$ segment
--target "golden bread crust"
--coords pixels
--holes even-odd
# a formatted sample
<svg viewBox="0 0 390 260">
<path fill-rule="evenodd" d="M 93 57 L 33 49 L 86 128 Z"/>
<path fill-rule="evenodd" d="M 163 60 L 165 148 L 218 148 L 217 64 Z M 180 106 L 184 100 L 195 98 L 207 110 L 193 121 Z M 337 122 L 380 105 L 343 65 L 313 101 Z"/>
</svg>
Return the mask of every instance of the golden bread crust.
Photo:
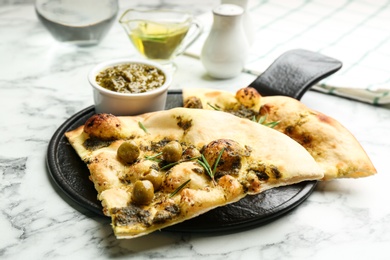
<svg viewBox="0 0 390 260">
<path fill-rule="evenodd" d="M 259 114 L 268 116 L 266 122 L 279 121 L 281 122 L 275 126 L 275 129 L 289 136 L 306 148 L 309 152 L 325 171 L 324 181 L 336 178 L 353 178 L 369 176 L 377 172 L 363 148 L 353 135 L 342 125 L 334 119 L 320 112 L 309 109 L 302 103 L 292 98 L 279 96 L 281 97 L 263 97 L 264 105 L 265 109 Z"/>
<path fill-rule="evenodd" d="M 317 180 L 323 178 L 323 171 L 304 148 L 287 136 L 270 128 L 230 114 L 218 111 L 183 108 L 176 108 L 169 110 L 129 117 L 97 116 L 99 120 L 108 121 L 90 124 L 90 119 L 84 126 L 66 133 L 66 137 L 83 160 L 87 163 L 90 173 L 90 178 L 94 184 L 104 208 L 104 213 L 111 216 L 114 232 L 118 238 L 130 238 L 143 235 L 197 216 L 214 208 L 234 202 L 249 194 L 256 194 L 271 188 L 295 183 L 307 180 Z M 129 139 L 139 147 L 139 157 L 133 163 L 125 163 L 118 158 L 117 149 Z M 164 147 L 173 141 L 178 142 L 183 150 L 181 158 L 178 162 L 172 164 L 164 161 Z M 144 198 L 149 198 L 152 191 L 152 200 L 136 200 L 135 190 L 149 194 Z M 204 166 L 205 162 L 210 163 L 211 175 Z M 101 143 L 97 142 L 97 134 L 102 138 Z M 150 183 L 144 187 L 139 181 Z M 98 129 L 100 125 L 104 129 L 104 133 Z M 96 142 L 90 145 L 90 139 Z M 204 160 L 198 155 L 204 154 Z M 138 186 L 143 187 L 140 191 Z"/>
<path fill-rule="evenodd" d="M 265 119 L 263 124 L 273 124 L 277 122 L 274 129 L 279 131 L 292 138 L 304 147 L 314 158 L 324 171 L 324 176 L 323 180 L 329 180 L 337 178 L 356 178 L 369 176 L 375 174 L 376 170 L 368 156 L 360 144 L 350 132 L 336 120 L 326 115 L 308 108 L 302 103 L 295 99 L 284 96 L 268 96 L 259 98 L 260 102 L 260 108 L 251 108 L 252 112 L 239 113 L 240 110 L 245 110 L 239 105 L 249 103 L 250 97 L 241 93 L 252 92 L 256 90 L 248 87 L 238 90 L 236 95 L 227 91 L 214 90 L 210 89 L 183 89 L 183 101 L 185 105 L 187 99 L 198 99 L 198 103 L 203 104 L 200 108 L 212 110 L 216 108 L 236 115 L 241 117 L 261 119 Z M 230 107 L 236 107 L 237 111 L 232 111 Z M 231 99 L 235 97 L 235 101 Z"/>
</svg>

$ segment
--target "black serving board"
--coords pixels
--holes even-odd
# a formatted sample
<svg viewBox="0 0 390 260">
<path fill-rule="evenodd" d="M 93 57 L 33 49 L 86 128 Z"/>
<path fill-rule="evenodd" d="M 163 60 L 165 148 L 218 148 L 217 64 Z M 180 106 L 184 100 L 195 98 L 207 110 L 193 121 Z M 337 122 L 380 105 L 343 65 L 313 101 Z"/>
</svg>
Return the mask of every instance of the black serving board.
<svg viewBox="0 0 390 260">
<path fill-rule="evenodd" d="M 238 202 L 225 206 L 217 208 L 195 218 L 165 229 L 163 230 L 190 232 L 214 232 L 229 231 L 254 227 L 267 223 L 278 218 L 301 204 L 311 193 L 316 185 L 317 181 L 308 181 L 297 184 L 275 188 L 254 196 L 248 196 Z M 92 183 L 89 179 L 89 172 L 85 163 L 81 160 L 64 135 L 65 132 L 76 128 L 85 123 L 87 119 L 95 113 L 94 106 L 90 106 L 74 115 L 63 123 L 54 134 L 49 144 L 47 155 L 47 166 L 50 175 L 58 187 L 70 198 L 82 207 L 91 211 L 103 217 L 101 202 L 97 200 L 97 193 Z M 182 95 L 180 90 L 176 91 L 170 91 L 167 98 L 166 109 L 182 106 Z"/>
</svg>

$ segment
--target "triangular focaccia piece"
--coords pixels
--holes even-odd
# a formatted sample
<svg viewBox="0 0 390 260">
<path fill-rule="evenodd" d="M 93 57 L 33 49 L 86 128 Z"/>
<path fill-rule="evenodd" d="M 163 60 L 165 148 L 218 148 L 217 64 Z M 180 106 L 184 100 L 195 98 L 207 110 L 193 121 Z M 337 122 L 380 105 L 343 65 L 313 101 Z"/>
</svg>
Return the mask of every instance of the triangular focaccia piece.
<svg viewBox="0 0 390 260">
<path fill-rule="evenodd" d="M 188 107 L 208 109 L 213 110 L 217 109 L 250 119 L 256 118 L 257 121 L 265 118 L 264 124 L 272 124 L 278 122 L 273 128 L 287 135 L 302 145 L 314 158 L 324 171 L 324 176 L 323 180 L 329 180 L 337 178 L 354 178 L 370 176 L 376 173 L 376 170 L 366 153 L 354 136 L 343 126 L 336 120 L 322 113 L 312 110 L 296 99 L 284 96 L 269 96 L 263 97 L 254 89 L 250 87 L 238 90 L 236 94 L 226 91 L 211 89 L 183 89 L 183 98 L 184 106 Z"/>
<path fill-rule="evenodd" d="M 112 115 L 102 114 L 92 116 L 83 126 L 66 133 L 66 136 L 83 161 L 87 163 L 90 173 L 90 178 L 94 184 L 106 215 L 111 215 L 114 232 L 118 238 L 131 238 L 143 235 L 197 216 L 214 208 L 237 201 L 248 194 L 257 194 L 271 188 L 300 182 L 306 180 L 317 180 L 323 177 L 322 170 L 306 150 L 292 139 L 272 129 L 247 120 L 223 112 L 197 109 L 175 108 L 175 109 L 128 117 L 116 117 Z"/>
</svg>

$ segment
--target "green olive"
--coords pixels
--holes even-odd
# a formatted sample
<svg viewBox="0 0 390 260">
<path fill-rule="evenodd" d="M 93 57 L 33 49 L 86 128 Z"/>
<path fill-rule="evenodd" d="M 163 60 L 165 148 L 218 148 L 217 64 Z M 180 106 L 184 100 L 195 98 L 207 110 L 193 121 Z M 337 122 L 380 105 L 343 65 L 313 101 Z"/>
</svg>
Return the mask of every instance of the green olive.
<svg viewBox="0 0 390 260">
<path fill-rule="evenodd" d="M 172 141 L 167 144 L 164 147 L 162 151 L 163 159 L 169 163 L 171 163 L 179 161 L 181 159 L 183 150 L 179 142 L 175 141 Z"/>
<path fill-rule="evenodd" d="M 132 193 L 132 201 L 134 204 L 141 205 L 146 205 L 151 203 L 154 197 L 154 191 L 153 184 L 148 180 L 143 180 L 141 181 L 139 180 L 134 183 L 134 185 Z"/>
<path fill-rule="evenodd" d="M 118 157 L 123 161 L 127 163 L 134 163 L 138 158 L 140 154 L 140 152 L 139 148 L 134 141 L 124 141 L 119 147 L 117 153 Z"/>
<path fill-rule="evenodd" d="M 161 174 L 159 174 L 159 172 L 154 169 L 150 169 L 150 171 L 146 172 L 142 177 L 143 180 L 147 180 L 151 182 L 153 185 L 154 190 L 158 190 L 161 186 L 163 181 L 163 178 Z"/>
</svg>

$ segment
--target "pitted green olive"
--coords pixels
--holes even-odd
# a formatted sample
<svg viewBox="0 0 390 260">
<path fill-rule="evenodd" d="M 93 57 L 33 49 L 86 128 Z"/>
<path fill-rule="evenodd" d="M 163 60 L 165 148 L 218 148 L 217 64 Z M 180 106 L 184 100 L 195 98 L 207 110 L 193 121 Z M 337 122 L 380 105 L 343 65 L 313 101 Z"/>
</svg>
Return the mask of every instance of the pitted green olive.
<svg viewBox="0 0 390 260">
<path fill-rule="evenodd" d="M 139 180 L 134 183 L 134 185 L 132 193 L 132 201 L 134 204 L 141 205 L 146 205 L 152 202 L 152 201 L 154 197 L 154 191 L 153 184 L 148 180 L 143 180 L 141 181 Z"/>
<path fill-rule="evenodd" d="M 167 144 L 164 147 L 162 151 L 163 159 L 169 163 L 171 163 L 179 161 L 181 159 L 183 150 L 179 142 L 175 141 L 172 141 Z"/>
<path fill-rule="evenodd" d="M 140 154 L 140 152 L 139 148 L 134 141 L 124 141 L 119 147 L 117 151 L 117 154 L 119 158 L 123 161 L 127 163 L 134 163 L 138 158 Z"/>
<path fill-rule="evenodd" d="M 146 172 L 142 177 L 143 180 L 147 180 L 151 182 L 153 184 L 154 190 L 158 190 L 161 186 L 163 181 L 163 177 L 162 176 L 159 172 L 154 169 L 150 169 L 150 171 Z"/>
</svg>

